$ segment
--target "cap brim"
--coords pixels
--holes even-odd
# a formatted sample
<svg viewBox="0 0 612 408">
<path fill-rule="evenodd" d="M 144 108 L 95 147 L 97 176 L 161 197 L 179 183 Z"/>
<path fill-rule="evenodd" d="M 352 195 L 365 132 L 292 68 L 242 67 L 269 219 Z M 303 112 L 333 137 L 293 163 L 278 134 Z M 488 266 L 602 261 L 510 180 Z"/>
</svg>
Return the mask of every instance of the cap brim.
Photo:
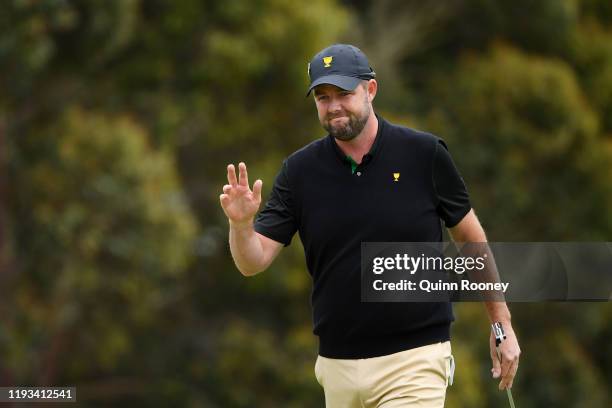
<svg viewBox="0 0 612 408">
<path fill-rule="evenodd" d="M 345 90 L 350 91 L 354 90 L 362 80 L 359 78 L 351 77 L 339 75 L 329 75 L 327 76 L 323 76 L 315 80 L 310 86 L 306 95 L 307 97 L 313 89 L 317 86 L 323 84 L 328 84 L 333 85 Z"/>
</svg>

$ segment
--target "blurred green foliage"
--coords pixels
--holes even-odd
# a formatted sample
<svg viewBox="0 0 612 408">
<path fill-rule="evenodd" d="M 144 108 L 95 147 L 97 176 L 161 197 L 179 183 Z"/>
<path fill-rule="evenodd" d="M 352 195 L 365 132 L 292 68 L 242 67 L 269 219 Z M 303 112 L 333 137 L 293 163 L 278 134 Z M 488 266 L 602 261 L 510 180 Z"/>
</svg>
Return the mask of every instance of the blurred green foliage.
<svg viewBox="0 0 612 408">
<path fill-rule="evenodd" d="M 612 224 L 612 8 L 606 0 L 529 0 L 494 2 L 480 0 L 398 1 L 183 0 L 10 0 L 0 11 L 0 377 L 1 385 L 77 385 L 80 401 L 86 405 L 241 407 L 323 407 L 322 392 L 313 375 L 317 344 L 311 332 L 309 293 L 311 284 L 297 237 L 266 273 L 251 279 L 242 278 L 233 265 L 226 242 L 227 226 L 218 202 L 227 162 L 246 161 L 252 180 L 262 178 L 266 194 L 284 157 L 322 134 L 311 99 L 304 99 L 307 60 L 318 50 L 336 41 L 354 42 L 368 54 L 381 88 L 374 107 L 388 119 L 437 133 L 445 139 L 467 183 L 475 207 L 492 241 L 611 240 Z M 560 406 L 601 407 L 610 405 L 609 385 L 612 381 L 612 309 L 609 304 L 511 304 L 523 354 L 514 394 L 519 407 Z M 448 407 L 485 407 L 508 403 L 489 377 L 488 326 L 482 305 L 460 304 L 453 332 L 457 374 L 448 394 Z"/>
</svg>

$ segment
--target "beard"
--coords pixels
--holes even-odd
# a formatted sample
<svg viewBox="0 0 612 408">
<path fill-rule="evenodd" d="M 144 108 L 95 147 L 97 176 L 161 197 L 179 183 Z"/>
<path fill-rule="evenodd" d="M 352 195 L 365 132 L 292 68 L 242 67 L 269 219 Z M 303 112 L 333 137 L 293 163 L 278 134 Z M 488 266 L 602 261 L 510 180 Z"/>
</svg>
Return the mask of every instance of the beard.
<svg viewBox="0 0 612 408">
<path fill-rule="evenodd" d="M 343 141 L 350 141 L 359 135 L 365 127 L 370 115 L 370 106 L 366 103 L 363 110 L 358 114 L 347 112 L 344 116 L 348 118 L 348 122 L 335 125 L 331 125 L 331 121 L 336 118 L 340 115 L 328 116 L 322 123 L 323 128 L 332 136 L 337 139 Z"/>
</svg>

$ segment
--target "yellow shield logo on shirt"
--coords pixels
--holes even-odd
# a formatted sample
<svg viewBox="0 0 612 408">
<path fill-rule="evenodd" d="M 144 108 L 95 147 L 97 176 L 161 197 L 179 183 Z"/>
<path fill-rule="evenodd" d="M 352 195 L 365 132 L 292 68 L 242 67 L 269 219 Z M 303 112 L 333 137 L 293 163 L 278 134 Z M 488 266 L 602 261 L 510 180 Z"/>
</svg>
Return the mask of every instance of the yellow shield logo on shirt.
<svg viewBox="0 0 612 408">
<path fill-rule="evenodd" d="M 331 65 L 333 58 L 332 56 L 326 56 L 328 57 L 323 57 L 324 67 L 331 67 Z"/>
<path fill-rule="evenodd" d="M 399 171 L 398 173 L 393 173 L 394 181 L 395 182 L 397 182 L 399 179 L 400 175 Z"/>
</svg>

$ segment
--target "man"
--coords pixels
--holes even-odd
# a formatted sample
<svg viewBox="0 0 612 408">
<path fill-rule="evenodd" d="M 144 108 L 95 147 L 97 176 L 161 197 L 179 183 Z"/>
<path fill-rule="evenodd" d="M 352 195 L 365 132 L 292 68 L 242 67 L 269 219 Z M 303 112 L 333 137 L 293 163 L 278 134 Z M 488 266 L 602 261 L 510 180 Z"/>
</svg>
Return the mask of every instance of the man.
<svg viewBox="0 0 612 408">
<path fill-rule="evenodd" d="M 313 91 L 320 122 L 329 135 L 310 144 L 289 156 L 283 163 L 266 206 L 254 221 L 261 202 L 262 180 L 257 180 L 250 191 L 246 165 L 240 162 L 238 178 L 233 164 L 228 165 L 228 184 L 224 186 L 220 201 L 230 225 L 229 243 L 235 263 L 243 275 L 250 276 L 265 270 L 298 230 L 304 247 L 308 269 L 313 279 L 312 297 L 314 332 L 319 338 L 319 356 L 315 365 L 316 378 L 324 388 L 326 407 L 443 407 L 447 384 L 452 381 L 453 361 L 449 342 L 452 311 L 449 302 L 413 303 L 361 303 L 360 298 L 360 242 L 438 242 L 442 240 L 440 219 L 444 221 L 453 239 L 459 242 L 486 242 L 485 234 L 471 207 L 465 186 L 442 140 L 432 135 L 391 124 L 375 114 L 372 105 L 377 92 L 377 81 L 366 57 L 357 47 L 337 43 L 321 51 L 311 61 L 308 68 L 311 83 L 307 94 Z M 510 321 L 510 313 L 504 302 L 485 302 L 490 322 L 501 322 L 508 338 L 501 345 L 501 365 L 496 353 L 494 338 L 490 338 L 493 378 L 501 378 L 499 389 L 510 388 L 517 369 L 520 349 Z"/>
</svg>

